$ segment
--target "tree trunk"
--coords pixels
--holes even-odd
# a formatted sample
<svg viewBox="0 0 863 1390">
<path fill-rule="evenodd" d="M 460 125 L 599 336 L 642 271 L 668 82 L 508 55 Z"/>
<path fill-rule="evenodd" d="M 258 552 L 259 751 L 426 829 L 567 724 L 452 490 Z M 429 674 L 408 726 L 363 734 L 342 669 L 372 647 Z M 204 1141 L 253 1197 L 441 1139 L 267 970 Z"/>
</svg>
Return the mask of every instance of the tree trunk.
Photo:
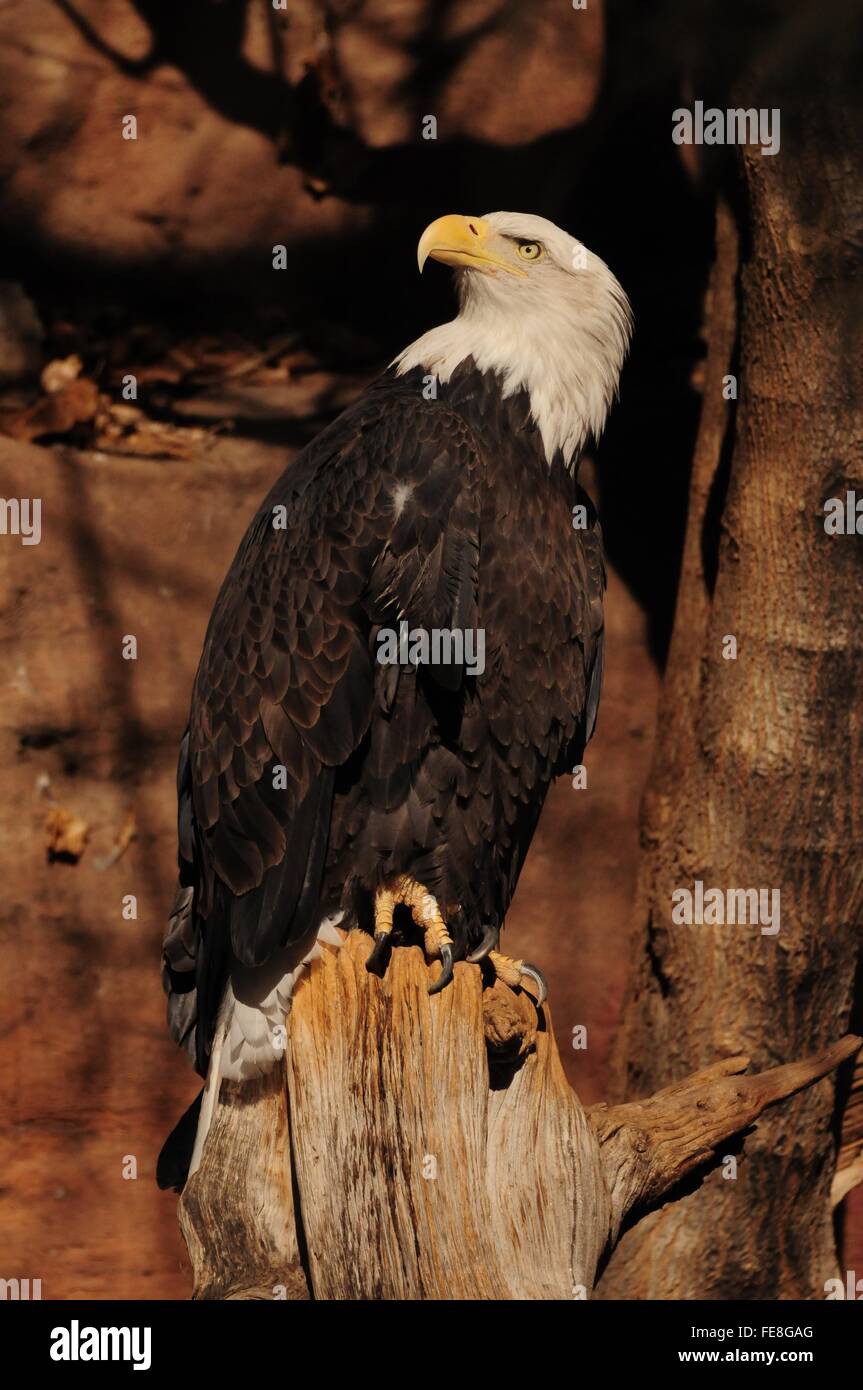
<svg viewBox="0 0 863 1390">
<path fill-rule="evenodd" d="M 325 949 L 298 987 L 290 1020 L 288 1054 L 271 1082 L 223 1083 L 199 1164 L 181 1198 L 181 1221 L 194 1268 L 196 1297 L 369 1299 L 565 1299 L 589 1296 L 600 1260 L 617 1239 L 622 1224 L 662 1196 L 679 1179 L 712 1159 L 716 1145 L 750 1124 L 764 1108 L 812 1082 L 858 1050 L 860 1039 L 847 1038 L 811 1061 L 744 1078 L 745 1057 L 730 1058 L 643 1104 L 585 1111 L 565 1081 L 547 1009 L 538 1014 L 530 998 L 499 983 L 484 990 L 479 969 L 459 963 L 452 986 L 434 999 L 427 994 L 430 972 L 418 947 L 395 950 L 383 981 L 363 968 L 372 942 L 355 930 L 338 950 Z"/>
<path fill-rule="evenodd" d="M 745 1051 L 761 1066 L 818 1048 L 848 1025 L 852 1010 L 863 904 L 863 806 L 861 800 L 863 676 L 861 540 L 825 531 L 825 502 L 854 489 L 863 499 L 863 386 L 856 332 L 861 318 L 859 264 L 854 261 L 863 230 L 863 199 L 848 121 L 838 101 L 830 111 L 809 107 L 791 138 L 786 126 L 780 158 L 747 148 L 744 163 L 749 205 L 738 293 L 734 294 L 735 234 L 726 210 L 720 206 L 703 421 L 695 459 L 685 559 L 652 773 L 641 813 L 643 855 L 635 923 L 637 961 L 614 1063 L 617 1095 L 647 1094 L 717 1057 Z M 733 1164 L 711 1174 L 700 1189 L 652 1216 L 625 1237 L 601 1283 L 601 1296 L 640 1298 L 819 1298 L 838 1268 L 829 1195 L 836 1161 L 836 1087 L 831 1077 L 758 1125 L 735 1176 Z M 779 934 L 765 936 L 756 925 L 683 925 L 672 920 L 672 894 L 699 881 L 707 887 L 781 890 Z M 739 387 L 727 494 L 724 498 L 722 377 L 734 371 Z M 711 524 L 722 510 L 715 587 L 709 550 Z M 735 298 L 739 299 L 739 369 L 733 361 Z M 722 655 L 726 637 L 736 638 L 736 660 Z"/>
</svg>

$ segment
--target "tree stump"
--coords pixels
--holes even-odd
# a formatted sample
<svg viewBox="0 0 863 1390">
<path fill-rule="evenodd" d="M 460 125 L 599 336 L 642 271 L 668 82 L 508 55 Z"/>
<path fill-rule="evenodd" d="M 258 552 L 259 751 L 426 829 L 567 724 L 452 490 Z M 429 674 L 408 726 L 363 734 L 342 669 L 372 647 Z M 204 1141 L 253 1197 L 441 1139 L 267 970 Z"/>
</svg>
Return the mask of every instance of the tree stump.
<svg viewBox="0 0 863 1390">
<path fill-rule="evenodd" d="M 729 1058 L 642 1103 L 584 1110 L 564 1076 L 546 1005 L 538 1013 L 530 996 L 497 983 L 488 988 L 476 967 L 457 964 L 453 984 L 437 997 L 426 993 L 434 972 L 418 947 L 395 949 L 383 980 L 364 970 L 371 940 L 355 930 L 339 949 L 326 948 L 296 988 L 285 1058 L 268 1079 L 243 1084 L 222 1082 L 199 1165 L 187 1182 L 180 1201 L 180 1221 L 195 1271 L 195 1298 L 464 1299 L 568 1299 L 590 1295 L 599 1265 L 617 1240 L 623 1221 L 656 1202 L 682 1177 L 713 1159 L 717 1144 L 753 1122 L 763 1109 L 824 1076 L 861 1045 L 850 1035 L 818 1058 L 743 1078 L 747 1058 Z"/>
</svg>

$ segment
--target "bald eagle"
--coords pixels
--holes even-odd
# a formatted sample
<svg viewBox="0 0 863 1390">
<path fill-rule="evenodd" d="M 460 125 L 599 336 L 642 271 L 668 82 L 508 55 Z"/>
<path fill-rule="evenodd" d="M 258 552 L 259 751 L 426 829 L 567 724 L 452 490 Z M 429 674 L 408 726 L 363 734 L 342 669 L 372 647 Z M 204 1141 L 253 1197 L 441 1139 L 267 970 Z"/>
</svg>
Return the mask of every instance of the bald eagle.
<svg viewBox="0 0 863 1390">
<path fill-rule="evenodd" d="M 460 311 L 407 347 L 366 391 L 290 463 L 256 513 L 219 592 L 206 635 L 178 763 L 179 887 L 163 950 L 170 1030 L 202 1073 L 243 1080 L 273 1068 L 296 975 L 324 944 L 340 945 L 340 929 L 363 928 L 374 937 L 368 968 L 383 972 L 392 946 L 420 939 L 430 959 L 430 992 L 446 987 L 457 959 L 471 961 L 516 987 L 530 980 L 540 1005 L 546 989 L 540 970 L 499 952 L 500 933 L 551 780 L 580 762 L 595 725 L 602 676 L 604 567 L 599 520 L 575 475 L 585 442 L 600 435 L 617 387 L 631 332 L 630 304 L 604 262 L 553 223 L 537 216 L 499 212 L 482 217 L 445 216 L 428 226 L 417 247 L 420 271 L 428 257 L 454 267 Z"/>
</svg>

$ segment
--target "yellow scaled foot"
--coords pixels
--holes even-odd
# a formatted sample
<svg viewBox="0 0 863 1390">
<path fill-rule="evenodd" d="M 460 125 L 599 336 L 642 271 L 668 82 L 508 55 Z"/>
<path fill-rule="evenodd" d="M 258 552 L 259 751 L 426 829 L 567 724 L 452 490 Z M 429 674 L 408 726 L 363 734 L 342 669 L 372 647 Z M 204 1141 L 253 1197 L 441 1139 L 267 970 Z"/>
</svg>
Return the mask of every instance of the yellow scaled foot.
<svg viewBox="0 0 863 1390">
<path fill-rule="evenodd" d="M 511 988 L 522 987 L 525 976 L 534 981 L 537 988 L 536 1007 L 541 1007 L 547 997 L 547 983 L 543 974 L 538 968 L 521 960 L 515 960 L 492 949 L 488 954 L 488 959 L 495 971 L 496 976 Z"/>
<path fill-rule="evenodd" d="M 430 995 L 439 992 L 451 981 L 453 974 L 452 940 L 436 899 L 425 886 L 407 875 L 402 875 L 390 884 L 377 890 L 374 903 L 374 933 L 375 945 L 366 963 L 366 968 L 373 971 L 380 965 L 393 927 L 393 917 L 396 906 L 403 905 L 409 909 L 416 925 L 423 930 L 426 953 L 430 956 L 439 956 L 443 967 L 437 979 L 429 988 Z"/>
</svg>

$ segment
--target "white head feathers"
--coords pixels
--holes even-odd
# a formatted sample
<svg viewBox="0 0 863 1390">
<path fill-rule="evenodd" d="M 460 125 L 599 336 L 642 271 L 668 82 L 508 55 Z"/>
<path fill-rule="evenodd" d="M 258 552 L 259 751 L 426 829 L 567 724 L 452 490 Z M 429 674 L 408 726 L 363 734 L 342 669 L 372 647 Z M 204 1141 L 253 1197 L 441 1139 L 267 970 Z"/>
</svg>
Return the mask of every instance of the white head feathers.
<svg viewBox="0 0 863 1390">
<path fill-rule="evenodd" d="M 599 437 L 615 394 L 633 323 L 625 291 L 602 260 L 547 219 L 527 214 L 496 212 L 479 219 L 445 218 L 431 226 L 419 246 L 428 255 L 455 265 L 460 310 L 455 319 L 424 334 L 394 360 L 399 375 L 419 366 L 445 384 L 459 364 L 470 356 L 481 371 L 492 371 L 499 377 L 504 397 L 525 389 L 549 462 L 559 448 L 568 467 L 576 463 L 588 436 Z M 446 227 L 451 236 L 426 241 L 433 229 Z"/>
</svg>

